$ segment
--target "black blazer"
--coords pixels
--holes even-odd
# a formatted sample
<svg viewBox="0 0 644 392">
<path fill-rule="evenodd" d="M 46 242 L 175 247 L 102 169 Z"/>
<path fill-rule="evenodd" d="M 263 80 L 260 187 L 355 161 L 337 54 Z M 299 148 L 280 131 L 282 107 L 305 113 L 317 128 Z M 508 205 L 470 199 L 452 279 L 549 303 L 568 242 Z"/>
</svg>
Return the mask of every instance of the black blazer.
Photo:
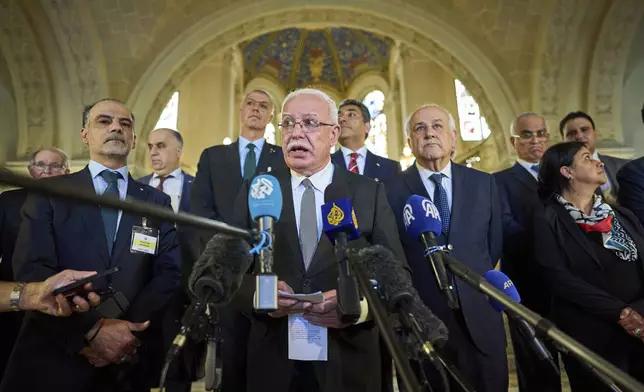
<svg viewBox="0 0 644 392">
<path fill-rule="evenodd" d="M 228 145 L 220 145 L 211 147 L 204 150 L 200 158 L 191 196 L 191 212 L 210 219 L 220 220 L 230 224 L 234 219 L 234 212 L 233 205 L 239 189 L 243 182 L 241 174 L 239 147 L 238 141 Z M 286 167 L 281 147 L 276 146 L 265 142 L 261 153 L 257 168 L 257 173 L 271 172 L 281 168 Z M 213 233 L 201 232 L 201 245 L 202 249 L 211 237 Z"/>
<path fill-rule="evenodd" d="M 453 203 L 452 201 L 450 232 L 447 241 L 454 247 L 450 254 L 481 275 L 494 268 L 502 253 L 502 208 L 496 184 L 493 177 L 489 174 L 452 163 Z M 410 237 L 406 232 L 403 217 L 403 210 L 408 198 L 412 195 L 420 195 L 431 200 L 421 180 L 418 170 L 414 164 L 404 171 L 396 181 L 387 185 L 389 198 L 398 224 L 398 228 L 407 260 L 413 271 L 413 282 L 425 304 L 442 320 L 449 320 L 451 310 L 437 287 L 431 265 L 423 255 L 423 248 L 418 240 Z M 456 285 L 462 313 L 465 319 L 470 336 L 478 349 L 488 355 L 505 356 L 505 336 L 502 318 L 489 304 L 485 296 L 461 280 L 455 279 Z"/>
<path fill-rule="evenodd" d="M 13 262 L 16 278 L 21 281 L 41 281 L 65 269 L 102 271 L 113 266 L 121 266 L 121 271 L 114 275 L 112 287 L 129 298 L 130 306 L 122 318 L 134 322 L 154 320 L 172 297 L 179 284 L 179 252 L 174 224 L 148 220 L 148 226 L 160 229 L 160 237 L 157 255 L 133 254 L 130 250 L 132 227 L 142 225 L 142 218 L 122 213 L 112 254 L 109 254 L 99 207 L 75 203 L 60 199 L 29 194 L 22 211 L 23 221 L 14 254 Z M 57 318 L 34 312 L 27 313 L 2 385 L 8 392 L 17 385 L 26 390 L 82 390 L 97 370 L 78 353 L 85 346 L 84 334 L 101 318 L 94 310 L 64 318 Z M 170 208 L 170 197 L 136 181 L 130 175 L 127 192 L 128 197 Z M 94 191 L 90 170 L 86 167 L 78 173 L 41 180 L 59 184 L 64 187 Z M 33 378 L 33 368 L 41 369 L 44 374 Z M 156 343 L 146 341 L 144 332 L 141 336 L 144 345 Z M 98 282 L 96 289 L 104 288 L 104 284 Z"/>
<path fill-rule="evenodd" d="M 503 202 L 503 246 L 502 269 L 513 281 L 519 291 L 523 304 L 543 316 L 547 316 L 551 299 L 543 290 L 543 281 L 536 275 L 540 271 L 534 259 L 533 223 L 534 211 L 544 206 L 537 192 L 537 181 L 521 164 L 517 163 L 512 167 L 494 174 L 495 179 L 499 189 L 499 194 Z"/>
<path fill-rule="evenodd" d="M 23 205 L 27 197 L 27 191 L 24 189 L 15 189 L 17 190 L 6 191 L 0 194 L 0 256 L 2 260 L 0 263 L 0 281 L 14 281 L 12 263 L 12 258 L 22 219 L 20 212 Z"/>
<path fill-rule="evenodd" d="M 328 362 L 313 362 L 321 392 L 371 392 L 380 390 L 380 358 L 377 328 L 372 320 L 342 329 L 328 329 Z M 283 198 L 283 205 L 281 217 L 274 227 L 275 239 L 273 271 L 297 293 L 309 293 L 337 289 L 337 266 L 335 261 L 333 245 L 323 233 L 308 270 L 305 270 L 300 247 L 293 203 L 290 170 L 284 169 L 273 173 L 280 182 Z M 252 297 L 255 290 L 255 275 L 247 274 L 234 302 L 239 309 L 251 317 L 252 322 L 248 343 L 248 369 L 253 369 L 253 376 L 248 379 L 248 392 L 271 391 L 287 391 L 293 376 L 294 368 L 293 361 L 288 360 L 287 331 L 287 317 L 274 319 L 266 316 L 252 315 Z M 342 170 L 336 166 L 332 182 L 344 182 L 348 186 L 351 201 L 356 213 L 361 238 L 349 244 L 355 247 L 362 247 L 371 244 L 380 244 L 391 249 L 402 264 L 408 268 L 404 258 L 404 254 L 398 237 L 392 212 L 386 197 L 383 185 L 365 177 Z M 248 181 L 237 198 L 237 210 L 240 214 L 238 225 L 253 226 L 248 218 L 247 195 Z"/>
<path fill-rule="evenodd" d="M 640 222 L 644 224 L 644 157 L 633 160 L 624 166 L 619 171 L 616 176 L 620 186 L 618 193 L 618 201 L 620 205 L 630 210 L 636 215 Z"/>
<path fill-rule="evenodd" d="M 586 236 L 577 226 L 564 207 L 551 199 L 545 202 L 544 208 L 535 215 L 534 239 L 536 244 L 535 256 L 546 280 L 548 289 L 554 294 L 553 309 L 554 320 L 559 328 L 592 350 L 602 352 L 616 335 L 626 333 L 618 324 L 620 311 L 629 305 L 640 313 L 644 312 L 644 298 L 628 305 L 608 293 L 601 265 Z M 641 258 L 644 250 L 644 229 L 632 213 L 625 208 L 615 207 L 614 209 L 618 220 L 635 242 Z"/>
<path fill-rule="evenodd" d="M 401 172 L 401 167 L 399 162 L 374 154 L 367 150 L 364 171 L 362 174 L 376 181 L 384 182 L 386 183 L 395 179 Z M 348 170 L 346 163 L 341 150 L 338 150 L 331 155 L 333 163 L 338 167 Z"/>
</svg>

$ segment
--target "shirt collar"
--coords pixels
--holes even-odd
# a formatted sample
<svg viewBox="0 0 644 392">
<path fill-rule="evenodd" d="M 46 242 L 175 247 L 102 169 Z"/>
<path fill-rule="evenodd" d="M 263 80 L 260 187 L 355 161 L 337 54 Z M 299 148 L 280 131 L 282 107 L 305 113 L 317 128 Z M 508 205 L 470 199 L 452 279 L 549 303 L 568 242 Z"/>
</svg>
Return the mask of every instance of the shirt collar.
<svg viewBox="0 0 644 392">
<path fill-rule="evenodd" d="M 127 166 L 124 166 L 118 169 L 114 170 L 107 167 L 95 161 L 90 160 L 88 167 L 91 175 L 93 179 L 100 175 L 104 170 L 108 170 L 113 172 L 115 171 L 121 174 L 122 178 L 127 181 L 129 174 Z"/>
<path fill-rule="evenodd" d="M 433 174 L 438 173 L 425 168 L 419 164 L 417 160 L 415 164 L 421 176 L 421 178 L 425 179 L 429 179 L 429 177 Z M 448 163 L 439 173 L 442 173 L 445 177 L 450 178 L 452 178 L 452 170 L 451 159 Z"/>
<path fill-rule="evenodd" d="M 292 191 L 299 187 L 303 180 L 307 178 L 312 182 L 312 186 L 323 193 L 327 186 L 331 183 L 333 176 L 334 170 L 334 166 L 330 160 L 327 165 L 321 170 L 309 177 L 306 177 L 299 174 L 292 170 L 291 171 L 291 179 Z"/>
<path fill-rule="evenodd" d="M 170 177 L 171 176 L 176 179 L 180 178 L 180 177 L 182 173 L 182 169 L 180 167 L 169 173 L 168 174 L 166 177 Z M 156 173 L 154 173 L 153 176 L 154 179 L 161 177 Z"/>
<path fill-rule="evenodd" d="M 342 152 L 343 156 L 348 156 L 352 153 L 355 152 L 359 154 L 359 156 L 364 157 L 366 157 L 367 151 L 367 150 L 366 146 L 363 145 L 362 147 L 355 151 L 352 150 L 346 147 L 342 146 L 340 148 Z"/>
<path fill-rule="evenodd" d="M 538 174 L 534 172 L 531 168 L 535 165 L 539 165 L 539 163 L 535 163 L 529 162 L 525 160 L 518 158 L 515 160 L 530 173 L 534 175 Z"/>
<path fill-rule="evenodd" d="M 245 151 L 248 144 L 253 143 L 256 147 L 255 152 L 258 153 L 262 150 L 263 147 L 265 142 L 265 138 L 263 137 L 256 140 L 252 142 L 240 135 L 238 140 L 239 146 L 239 151 L 240 153 Z"/>
</svg>

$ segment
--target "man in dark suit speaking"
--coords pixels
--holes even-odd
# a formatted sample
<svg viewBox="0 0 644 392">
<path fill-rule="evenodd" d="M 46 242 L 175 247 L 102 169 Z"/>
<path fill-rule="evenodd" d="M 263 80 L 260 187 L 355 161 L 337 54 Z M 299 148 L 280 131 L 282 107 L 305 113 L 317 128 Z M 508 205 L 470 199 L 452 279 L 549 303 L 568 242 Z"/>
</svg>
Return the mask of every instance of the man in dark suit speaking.
<svg viewBox="0 0 644 392">
<path fill-rule="evenodd" d="M 365 143 L 371 128 L 371 117 L 368 108 L 360 101 L 349 99 L 340 103 L 338 116 L 341 132 L 339 137 L 340 149 L 331 155 L 333 163 L 354 173 L 364 175 L 377 181 L 387 182 L 394 179 L 401 171 L 400 163 L 393 160 L 373 154 L 366 148 Z"/>
<path fill-rule="evenodd" d="M 426 105 L 413 112 L 406 125 L 409 144 L 416 159 L 415 164 L 406 169 L 394 183 L 387 184 L 388 194 L 398 225 L 407 260 L 412 270 L 414 284 L 424 302 L 446 325 L 450 332 L 450 337 L 444 351 L 446 356 L 456 365 L 477 391 L 486 392 L 506 391 L 508 387 L 508 375 L 505 345 L 505 335 L 502 317 L 488 303 L 486 297 L 461 280 L 455 278 L 456 294 L 461 309 L 454 311 L 447 306 L 447 301 L 437 287 L 431 265 L 423 255 L 423 249 L 418 240 L 407 235 L 403 219 L 403 210 L 409 196 L 418 195 L 431 199 L 439 211 L 443 228 L 437 242 L 452 245 L 451 255 L 461 261 L 480 274 L 494 268 L 502 254 L 502 224 L 501 205 L 495 181 L 491 175 L 453 163 L 451 157 L 456 145 L 456 127 L 453 117 L 447 110 L 435 105 Z M 429 364 L 425 370 L 432 382 L 435 377 L 433 370 Z"/>
<path fill-rule="evenodd" d="M 3 392 L 29 390 L 137 392 L 149 390 L 145 353 L 148 347 L 161 343 L 148 340 L 145 331 L 151 322 L 156 322 L 160 310 L 167 304 L 179 283 L 179 256 L 174 225 L 131 215 L 111 209 L 74 203 L 67 200 L 30 194 L 23 208 L 23 220 L 13 259 L 16 280 L 30 282 L 43 280 L 65 269 L 102 271 L 118 265 L 122 271 L 96 282 L 96 292 L 105 292 L 101 306 L 88 312 L 62 319 L 32 312 L 27 314 L 0 388 Z M 88 146 L 90 161 L 86 168 L 70 175 L 43 180 L 72 189 L 83 189 L 122 199 L 127 197 L 170 208 L 170 197 L 136 181 L 128 173 L 127 158 L 135 144 L 134 117 L 121 102 L 111 99 L 105 99 L 85 108 L 83 115 L 82 141 Z M 157 237 L 156 241 L 134 241 L 142 232 Z"/>
<path fill-rule="evenodd" d="M 291 93 L 285 99 L 282 110 L 281 126 L 285 160 L 289 170 L 273 171 L 280 183 L 283 196 L 282 215 L 274 227 L 274 271 L 280 279 L 279 289 L 293 293 L 323 293 L 323 302 L 316 304 L 279 297 L 279 310 L 269 316 L 252 314 L 252 298 L 255 288 L 253 275 L 248 275 L 234 300 L 240 310 L 252 317 L 248 344 L 247 391 L 324 392 L 366 392 L 381 391 L 381 367 L 378 329 L 368 317 L 368 310 L 363 308 L 363 317 L 354 325 L 343 324 L 338 317 L 336 292 L 338 274 L 333 245 L 322 232 L 321 208 L 327 186 L 337 183 L 345 184 L 355 212 L 360 232 L 360 245 L 380 244 L 391 249 L 402 263 L 404 258 L 391 210 L 382 184 L 339 168 L 331 163 L 329 150 L 336 143 L 340 131 L 335 103 L 323 92 L 313 89 L 302 89 Z M 303 313 L 300 322 L 325 328 L 328 333 L 327 360 L 314 361 L 290 359 L 288 337 L 290 314 Z M 239 222 L 249 224 L 247 206 L 248 194 L 246 186 L 239 193 L 236 205 L 242 206 L 243 213 Z"/>
</svg>

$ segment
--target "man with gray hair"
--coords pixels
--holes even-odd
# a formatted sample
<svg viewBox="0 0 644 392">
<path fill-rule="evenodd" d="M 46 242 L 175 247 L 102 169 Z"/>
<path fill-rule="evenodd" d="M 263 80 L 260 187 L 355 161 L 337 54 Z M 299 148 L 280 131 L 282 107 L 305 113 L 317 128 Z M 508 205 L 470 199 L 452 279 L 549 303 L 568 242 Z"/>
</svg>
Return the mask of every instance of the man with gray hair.
<svg viewBox="0 0 644 392">
<path fill-rule="evenodd" d="M 27 189 L 18 189 L 0 193 L 0 281 L 13 281 L 13 275 L 12 258 L 22 219 L 20 211 L 27 197 Z M 54 147 L 38 149 L 31 154 L 27 168 L 30 175 L 35 179 L 46 178 L 70 173 L 68 156 L 64 151 Z M 0 315 L 0 323 L 4 331 L 3 336 L 0 340 L 0 381 L 21 326 L 23 317 L 23 313 L 7 313 Z"/>
<path fill-rule="evenodd" d="M 432 200 L 439 212 L 442 224 L 442 233 L 437 239 L 438 245 L 450 245 L 453 256 L 481 275 L 494 268 L 502 254 L 502 209 L 495 180 L 491 175 L 452 162 L 451 157 L 455 150 L 457 134 L 455 120 L 449 112 L 440 106 L 431 104 L 422 106 L 411 113 L 406 125 L 407 140 L 417 161 L 387 186 L 389 199 L 395 214 L 405 254 L 413 273 L 413 282 L 425 304 L 446 324 L 449 331 L 449 339 L 443 351 L 444 355 L 458 368 L 477 391 L 486 392 L 508 391 L 508 373 L 505 346 L 505 333 L 501 315 L 492 309 L 485 296 L 459 279 L 450 275 L 455 287 L 454 294 L 458 309 L 450 308 L 444 295 L 438 289 L 432 268 L 424 255 L 424 249 L 417 239 L 407 235 L 402 212 L 410 196 L 419 195 Z M 430 363 L 425 363 L 424 370 L 434 390 L 441 390 L 440 379 Z M 454 391 L 460 388 L 452 384 Z"/>
<path fill-rule="evenodd" d="M 275 225 L 274 271 L 279 277 L 278 289 L 283 293 L 308 293 L 323 292 L 323 301 L 315 304 L 279 295 L 278 310 L 267 317 L 254 314 L 252 309 L 255 280 L 252 274 L 248 275 L 234 300 L 237 307 L 252 318 L 248 342 L 247 391 L 328 392 L 354 392 L 381 391 L 381 383 L 381 365 L 377 328 L 368 315 L 368 306 L 363 302 L 361 318 L 354 324 L 343 323 L 338 315 L 337 288 L 338 275 L 333 245 L 322 232 L 322 217 L 320 208 L 325 203 L 325 190 L 331 185 L 345 188 L 354 208 L 361 235 L 356 242 L 358 247 L 379 244 L 390 248 L 406 267 L 392 212 L 386 198 L 383 185 L 368 178 L 348 171 L 333 164 L 330 157 L 330 148 L 336 144 L 340 131 L 336 104 L 324 92 L 313 89 L 301 89 L 288 94 L 283 104 L 280 124 L 285 162 L 288 167 L 271 173 L 279 180 L 283 194 L 283 206 L 281 218 Z M 291 357 L 288 344 L 289 325 L 292 321 L 304 324 L 308 328 L 321 327 L 321 332 L 328 335 L 328 345 L 324 357 L 313 360 Z M 248 211 L 248 181 L 237 196 L 236 210 L 240 215 L 238 225 L 251 226 Z"/>
<path fill-rule="evenodd" d="M 503 250 L 502 269 L 512 280 L 521 294 L 522 303 L 534 311 L 544 316 L 548 315 L 551 297 L 547 294 L 537 276 L 539 276 L 534 258 L 534 240 L 532 218 L 535 212 L 542 204 L 537 193 L 537 174 L 540 160 L 548 146 L 549 134 L 544 118 L 538 114 L 530 112 L 519 115 L 510 125 L 510 141 L 516 153 L 516 162 L 512 167 L 494 174 L 504 206 L 503 223 Z M 519 385 L 522 392 L 561 392 L 560 376 L 547 362 L 539 360 L 526 337 L 522 335 L 515 324 L 510 320 L 510 332 L 513 344 Z M 554 347 L 546 343 L 548 348 L 556 359 L 557 353 Z"/>
</svg>

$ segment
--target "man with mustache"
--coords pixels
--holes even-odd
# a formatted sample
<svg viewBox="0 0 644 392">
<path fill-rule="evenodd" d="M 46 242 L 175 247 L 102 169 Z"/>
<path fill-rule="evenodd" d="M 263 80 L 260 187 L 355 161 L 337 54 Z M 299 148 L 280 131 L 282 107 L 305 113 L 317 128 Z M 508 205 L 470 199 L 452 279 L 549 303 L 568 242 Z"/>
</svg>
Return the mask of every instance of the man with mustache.
<svg viewBox="0 0 644 392">
<path fill-rule="evenodd" d="M 453 310 L 449 307 L 444 295 L 438 290 L 431 265 L 423 254 L 424 250 L 417 238 L 411 238 L 406 232 L 403 216 L 403 210 L 410 195 L 419 195 L 432 200 L 439 212 L 442 224 L 442 233 L 437 239 L 438 245 L 451 245 L 451 255 L 481 275 L 494 268 L 502 255 L 502 208 L 495 180 L 491 175 L 452 162 L 451 157 L 455 150 L 457 133 L 454 118 L 447 110 L 436 105 L 425 105 L 412 112 L 406 123 L 407 140 L 417 161 L 392 182 L 387 184 L 388 196 L 396 218 L 405 254 L 413 272 L 413 282 L 425 304 L 445 323 L 449 331 L 449 338 L 443 353 L 463 374 L 476 390 L 482 392 L 508 391 L 508 373 L 505 347 L 506 343 L 502 317 L 489 304 L 485 296 L 464 282 L 448 273 L 450 279 L 454 280 L 454 293 L 460 309 Z M 434 390 L 441 390 L 440 382 L 433 367 L 426 360 L 424 369 Z M 458 386 L 454 383 L 451 388 L 458 390 Z"/>
<path fill-rule="evenodd" d="M 371 128 L 371 118 L 369 110 L 362 102 L 348 98 L 340 104 L 338 116 L 341 129 L 339 140 L 341 146 L 339 150 L 332 154 L 332 161 L 339 166 L 355 173 L 364 175 L 377 181 L 387 182 L 397 176 L 402 171 L 399 163 L 393 160 L 376 155 L 371 152 L 366 148 L 365 143 Z"/>
<path fill-rule="evenodd" d="M 239 139 L 230 145 L 218 145 L 205 149 L 200 158 L 191 196 L 191 212 L 207 218 L 232 223 L 234 219 L 234 200 L 244 180 L 252 178 L 257 174 L 273 171 L 285 165 L 281 147 L 266 142 L 264 136 L 266 127 L 273 117 L 274 103 L 267 92 L 260 90 L 252 90 L 246 94 L 240 105 L 240 121 L 241 127 Z M 220 320 L 223 328 L 224 340 L 220 351 L 223 361 L 222 392 L 245 391 L 246 373 L 246 344 L 250 322 L 248 318 L 231 307 L 218 308 Z M 212 232 L 200 231 L 201 250 L 213 236 Z"/>
<path fill-rule="evenodd" d="M 575 111 L 567 114 L 561 121 L 559 126 L 561 135 L 565 141 L 576 141 L 584 143 L 593 156 L 593 159 L 599 160 L 604 163 L 606 174 L 608 180 L 597 192 L 602 194 L 605 200 L 610 203 L 616 203 L 619 190 L 619 182 L 617 178 L 617 172 L 630 160 L 600 154 L 596 151 L 597 135 L 594 122 L 590 115 L 581 111 Z"/>
<path fill-rule="evenodd" d="M 62 319 L 32 312 L 27 313 L 3 380 L 0 391 L 38 390 L 110 392 L 149 392 L 150 383 L 146 376 L 155 372 L 145 352 L 159 343 L 148 328 L 152 324 L 158 329 L 160 311 L 167 305 L 179 284 L 179 254 L 174 225 L 128 214 L 105 207 L 77 204 L 63 199 L 29 194 L 23 208 L 23 220 L 13 259 L 16 280 L 27 282 L 41 281 L 65 269 L 81 269 L 100 272 L 118 265 L 120 272 L 95 282 L 93 286 L 97 293 L 103 293 L 102 305 L 87 312 Z M 106 197 L 131 198 L 171 209 L 170 197 L 149 186 L 137 182 L 130 176 L 127 165 L 128 155 L 135 145 L 134 117 L 121 101 L 107 98 L 87 106 L 83 112 L 83 121 L 80 137 L 89 150 L 90 162 L 83 170 L 70 175 L 44 180 L 65 188 L 91 190 Z M 136 247 L 135 235 L 143 231 L 158 239 L 147 246 Z M 38 369 L 38 375 L 34 377 L 34 369 Z"/>
<path fill-rule="evenodd" d="M 12 262 L 12 258 L 22 219 L 20 211 L 27 197 L 27 189 L 18 189 L 0 193 L 0 281 L 14 281 Z M 66 152 L 54 147 L 37 149 L 31 156 L 28 166 L 29 174 L 35 179 L 47 178 L 69 173 L 69 160 Z M 3 377 L 3 373 L 22 324 L 23 313 L 8 313 L 0 315 L 0 323 L 3 329 L 3 334 L 0 340 L 0 381 Z"/>
<path fill-rule="evenodd" d="M 544 289 L 544 284 L 538 278 L 537 264 L 534 258 L 534 238 L 532 218 L 536 209 L 542 206 L 537 191 L 537 176 L 540 160 L 548 146 L 549 135 L 544 118 L 537 113 L 524 113 L 517 117 L 510 126 L 510 140 L 518 158 L 512 167 L 494 174 L 504 204 L 503 227 L 503 250 L 502 269 L 512 280 L 521 294 L 522 303 L 534 311 L 546 317 L 549 313 L 551 298 Z M 522 392 L 561 392 L 560 377 L 546 361 L 539 361 L 526 338 L 522 335 L 511 320 L 510 329 L 514 350 L 519 385 Z M 558 351 L 546 341 L 548 348 L 556 359 Z"/>
<path fill-rule="evenodd" d="M 357 248 L 379 243 L 390 248 L 406 266 L 391 210 L 382 184 L 340 168 L 331 162 L 329 149 L 336 144 L 340 131 L 335 103 L 326 93 L 315 89 L 301 89 L 290 93 L 283 103 L 280 127 L 285 160 L 288 167 L 274 172 L 282 188 L 283 204 L 281 218 L 275 223 L 274 260 L 273 270 L 279 277 L 278 290 L 291 293 L 308 293 L 323 292 L 323 302 L 315 304 L 280 296 L 278 303 L 279 309 L 268 316 L 253 314 L 252 299 L 255 288 L 253 275 L 249 274 L 233 301 L 239 309 L 253 316 L 248 343 L 248 392 L 273 391 L 298 392 L 371 392 L 381 390 L 381 365 L 377 329 L 372 320 L 368 320 L 368 308 L 364 305 L 362 318 L 354 325 L 341 323 L 337 310 L 337 282 L 338 274 L 333 245 L 322 231 L 321 209 L 326 188 L 332 184 L 344 184 L 355 210 L 361 238 L 355 242 Z M 326 328 L 328 333 L 328 360 L 312 361 L 289 360 L 288 322 L 295 314 L 300 314 L 300 322 Z M 237 210 L 240 214 L 239 224 L 252 225 L 247 215 L 247 182 L 237 198 Z"/>
</svg>

